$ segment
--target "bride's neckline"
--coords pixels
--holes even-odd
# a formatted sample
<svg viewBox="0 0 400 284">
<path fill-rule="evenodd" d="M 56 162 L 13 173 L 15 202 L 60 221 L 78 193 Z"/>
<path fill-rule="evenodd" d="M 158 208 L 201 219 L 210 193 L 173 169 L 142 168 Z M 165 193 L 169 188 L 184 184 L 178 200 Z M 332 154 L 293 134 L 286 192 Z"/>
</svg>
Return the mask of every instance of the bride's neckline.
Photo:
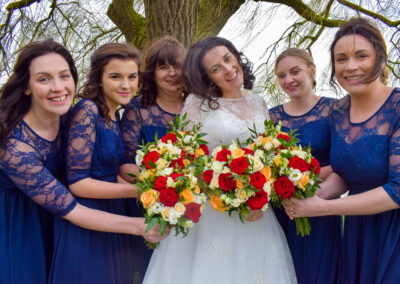
<svg viewBox="0 0 400 284">
<path fill-rule="evenodd" d="M 220 97 L 219 99 L 232 101 L 237 101 L 242 100 L 247 98 L 250 94 L 249 92 L 245 91 L 246 92 L 242 92 L 240 97 L 238 98 L 231 98 L 227 97 L 229 98 Z"/>
</svg>

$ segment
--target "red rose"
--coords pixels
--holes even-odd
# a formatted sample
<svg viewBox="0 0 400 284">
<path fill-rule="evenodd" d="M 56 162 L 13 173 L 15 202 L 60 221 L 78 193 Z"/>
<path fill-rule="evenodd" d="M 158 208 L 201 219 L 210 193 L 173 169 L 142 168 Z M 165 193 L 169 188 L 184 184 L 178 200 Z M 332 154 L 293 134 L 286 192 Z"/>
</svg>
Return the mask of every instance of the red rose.
<svg viewBox="0 0 400 284">
<path fill-rule="evenodd" d="M 222 149 L 222 150 L 218 152 L 216 156 L 216 160 L 222 162 L 226 162 L 228 159 L 228 154 L 230 157 L 231 153 L 232 152 L 227 149 Z"/>
<path fill-rule="evenodd" d="M 158 176 L 154 183 L 154 189 L 158 190 L 165 189 L 167 184 L 167 178 L 163 176 L 159 176 L 159 178 Z"/>
<path fill-rule="evenodd" d="M 150 162 L 154 164 L 155 164 L 158 159 L 160 158 L 160 154 L 156 151 L 152 151 L 145 155 L 143 159 L 143 164 L 145 165 L 146 169 L 148 169 L 152 167 L 150 164 Z"/>
<path fill-rule="evenodd" d="M 183 175 L 178 173 L 172 172 L 174 173 L 170 173 L 172 174 L 168 176 L 172 178 L 174 182 L 176 182 L 178 177 L 183 176 Z"/>
<path fill-rule="evenodd" d="M 235 189 L 236 185 L 231 173 L 226 173 L 224 174 L 220 174 L 219 177 L 219 187 L 224 191 L 228 192 Z"/>
<path fill-rule="evenodd" d="M 255 196 L 252 196 L 248 199 L 247 204 L 251 210 L 258 210 L 263 208 L 264 205 L 268 203 L 268 193 L 263 190 L 262 190 L 255 193 Z"/>
<path fill-rule="evenodd" d="M 262 189 L 266 181 L 266 179 L 264 175 L 259 172 L 257 172 L 250 175 L 250 179 L 249 183 L 254 186 L 254 187 L 258 189 Z"/>
<path fill-rule="evenodd" d="M 172 160 L 170 165 L 175 169 L 177 169 L 178 166 L 181 170 L 182 170 L 184 166 L 184 163 L 182 158 L 180 158 Z"/>
<path fill-rule="evenodd" d="M 207 145 L 205 144 L 202 145 L 201 146 L 200 144 L 199 149 L 202 149 L 205 154 L 205 155 L 209 155 L 209 150 Z"/>
<path fill-rule="evenodd" d="M 296 156 L 292 157 L 294 158 L 289 159 L 289 167 L 300 170 L 302 172 L 308 171 L 309 167 L 308 163 L 304 160 Z"/>
<path fill-rule="evenodd" d="M 179 198 L 179 195 L 176 193 L 174 188 L 170 187 L 168 187 L 168 188 L 160 190 L 160 196 L 159 194 L 160 202 L 166 206 L 172 207 L 173 206 L 176 204 Z"/>
<path fill-rule="evenodd" d="M 250 149 L 246 148 L 241 148 L 245 153 L 245 155 L 250 154 L 250 155 L 254 155 L 254 151 Z"/>
<path fill-rule="evenodd" d="M 206 170 L 203 174 L 203 178 L 206 183 L 209 184 L 210 184 L 213 177 L 213 171 L 211 170 Z"/>
<path fill-rule="evenodd" d="M 311 158 L 311 161 L 309 167 L 309 169 L 311 172 L 314 168 L 315 169 L 314 172 L 315 174 L 319 174 L 321 170 L 321 168 L 319 163 L 317 159 L 313 158 Z"/>
<path fill-rule="evenodd" d="M 239 158 L 233 159 L 230 164 L 230 169 L 231 167 L 232 172 L 234 172 L 240 175 L 244 173 L 249 166 L 249 163 L 248 163 L 246 158 L 245 157 L 241 157 Z"/>
<path fill-rule="evenodd" d="M 191 202 L 185 206 L 186 208 L 184 215 L 189 219 L 190 219 L 194 222 L 192 223 L 196 223 L 198 222 L 201 215 L 201 213 L 200 209 L 201 205 L 197 203 L 193 202 Z"/>
<path fill-rule="evenodd" d="M 290 137 L 287 135 L 281 133 L 277 135 L 278 140 L 279 139 L 282 139 L 288 142 L 290 141 Z"/>
<path fill-rule="evenodd" d="M 171 133 L 167 133 L 164 137 L 161 138 L 161 141 L 165 143 L 169 143 L 168 142 L 169 139 L 173 145 L 174 144 L 177 142 L 177 136 L 175 134 Z"/>
<path fill-rule="evenodd" d="M 294 195 L 295 191 L 295 188 L 292 182 L 285 176 L 280 176 L 282 177 L 278 177 L 276 181 L 274 183 L 274 187 L 275 191 L 282 199 L 286 199 L 290 198 Z"/>
</svg>

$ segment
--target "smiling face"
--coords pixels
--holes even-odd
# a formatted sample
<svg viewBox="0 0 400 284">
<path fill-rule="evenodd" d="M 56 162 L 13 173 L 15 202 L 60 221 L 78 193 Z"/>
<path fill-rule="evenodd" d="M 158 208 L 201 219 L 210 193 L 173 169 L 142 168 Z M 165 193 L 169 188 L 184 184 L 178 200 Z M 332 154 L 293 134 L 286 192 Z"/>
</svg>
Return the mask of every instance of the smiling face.
<svg viewBox="0 0 400 284">
<path fill-rule="evenodd" d="M 124 105 L 128 104 L 135 94 L 137 90 L 138 82 L 138 67 L 135 61 L 130 59 L 125 59 L 123 60 L 116 58 L 110 60 L 108 64 L 104 68 L 101 83 L 103 91 L 107 105 L 110 109 L 110 114 L 114 114 L 116 110 L 120 105 Z"/>
<path fill-rule="evenodd" d="M 158 93 L 171 94 L 175 95 L 181 93 L 183 87 L 182 72 L 182 63 L 183 59 L 179 57 L 174 65 L 170 64 L 169 62 L 165 62 L 165 64 L 157 65 L 154 72 L 154 81 L 156 85 Z"/>
<path fill-rule="evenodd" d="M 279 84 L 284 92 L 291 98 L 296 98 L 305 97 L 308 95 L 312 94 L 315 69 L 313 66 L 309 66 L 304 60 L 296 56 L 287 56 L 282 59 L 278 63 L 275 70 L 278 80 Z"/>
<path fill-rule="evenodd" d="M 202 65 L 206 72 L 210 80 L 216 84 L 221 90 L 223 94 L 223 97 L 235 97 L 240 90 L 244 82 L 243 75 L 243 71 L 236 57 L 229 51 L 227 47 L 223 46 L 216 46 L 208 51 L 204 56 L 202 60 Z"/>
<path fill-rule="evenodd" d="M 30 62 L 29 71 L 29 80 L 26 92 L 25 93 L 32 96 L 31 106 L 31 110 L 39 114 L 43 117 L 52 117 L 59 116 L 66 113 L 69 109 L 71 105 L 75 91 L 75 84 L 67 61 L 60 55 L 56 53 L 50 53 L 45 55 L 37 57 Z"/>
<path fill-rule="evenodd" d="M 367 91 L 370 85 L 380 79 L 378 78 L 373 82 L 365 83 L 365 80 L 369 78 L 374 69 L 376 62 L 376 54 L 372 44 L 364 37 L 357 34 L 345 36 L 339 39 L 333 49 L 334 55 L 335 76 L 338 82 L 349 94 L 354 95 L 361 94 Z"/>
</svg>

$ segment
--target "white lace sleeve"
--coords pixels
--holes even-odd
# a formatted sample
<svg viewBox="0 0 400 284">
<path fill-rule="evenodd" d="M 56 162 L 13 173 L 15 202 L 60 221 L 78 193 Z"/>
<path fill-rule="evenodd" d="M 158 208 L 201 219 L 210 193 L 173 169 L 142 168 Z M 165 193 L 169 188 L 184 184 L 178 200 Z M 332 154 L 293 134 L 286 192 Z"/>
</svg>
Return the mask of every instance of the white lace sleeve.
<svg viewBox="0 0 400 284">
<path fill-rule="evenodd" d="M 193 94 L 189 94 L 185 101 L 185 104 L 180 114 L 181 119 L 182 117 L 186 112 L 187 116 L 186 119 L 187 121 L 188 119 L 189 123 L 186 128 L 186 129 L 190 129 L 195 125 L 201 122 L 201 111 L 200 109 L 201 99 L 197 97 Z"/>
</svg>

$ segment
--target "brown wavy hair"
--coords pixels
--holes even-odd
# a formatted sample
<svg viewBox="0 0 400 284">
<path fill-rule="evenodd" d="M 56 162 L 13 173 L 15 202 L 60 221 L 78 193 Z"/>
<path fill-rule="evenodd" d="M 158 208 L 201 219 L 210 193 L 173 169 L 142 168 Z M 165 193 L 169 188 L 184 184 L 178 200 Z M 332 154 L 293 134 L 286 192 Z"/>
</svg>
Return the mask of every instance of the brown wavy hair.
<svg viewBox="0 0 400 284">
<path fill-rule="evenodd" d="M 371 22 L 366 19 L 362 18 L 353 18 L 340 27 L 340 28 L 335 35 L 334 39 L 330 47 L 331 65 L 331 69 L 330 84 L 334 87 L 338 86 L 335 80 L 335 72 L 336 72 L 334 63 L 335 61 L 334 50 L 335 46 L 339 39 L 345 36 L 350 35 L 359 35 L 363 37 L 370 42 L 373 46 L 376 56 L 376 60 L 375 64 L 374 69 L 368 77 L 364 81 L 364 83 L 369 83 L 375 81 L 379 77 L 382 83 L 386 84 L 388 76 L 388 71 L 386 66 L 388 59 L 386 44 L 384 39 L 381 33 Z"/>
<path fill-rule="evenodd" d="M 156 102 L 157 92 L 157 87 L 153 77 L 157 66 L 160 66 L 165 64 L 176 65 L 180 59 L 185 57 L 186 53 L 186 50 L 182 44 L 175 38 L 171 36 L 165 36 L 152 43 L 146 50 L 144 54 L 143 63 L 139 79 L 139 94 L 141 97 L 141 104 L 145 107 L 153 106 Z M 187 94 L 187 92 L 184 88 L 182 93 Z"/>
<path fill-rule="evenodd" d="M 107 120 L 111 119 L 109 113 L 110 111 L 106 103 L 105 96 L 101 85 L 104 68 L 112 59 L 133 60 L 139 68 L 140 59 L 138 50 L 134 46 L 123 43 L 108 43 L 101 46 L 96 50 L 95 50 L 90 59 L 91 63 L 90 70 L 87 76 L 85 84 L 81 88 L 78 97 L 90 99 L 98 106 L 100 115 Z"/>
<path fill-rule="evenodd" d="M 78 81 L 78 73 L 73 59 L 69 51 L 63 46 L 51 39 L 47 39 L 42 41 L 33 42 L 26 45 L 18 51 L 18 56 L 11 75 L 5 84 L 0 88 L 0 147 L 4 149 L 6 141 L 11 132 L 22 119 L 29 110 L 31 105 L 32 96 L 25 94 L 30 78 L 29 68 L 31 63 L 35 58 L 49 54 L 55 53 L 63 57 L 66 61 L 68 65 L 75 84 L 76 85 Z"/>
<path fill-rule="evenodd" d="M 200 40 L 192 45 L 189 49 L 183 65 L 183 77 L 186 84 L 190 91 L 203 99 L 203 104 L 207 99 L 210 109 L 218 109 L 219 107 L 218 99 L 223 95 L 221 90 L 208 76 L 202 64 L 202 60 L 206 53 L 213 48 L 219 46 L 225 46 L 235 57 L 238 61 L 243 71 L 244 87 L 246 89 L 252 89 L 255 79 L 252 69 L 253 65 L 243 53 L 238 51 L 235 47 L 229 40 L 219 37 L 212 36 Z"/>
</svg>

